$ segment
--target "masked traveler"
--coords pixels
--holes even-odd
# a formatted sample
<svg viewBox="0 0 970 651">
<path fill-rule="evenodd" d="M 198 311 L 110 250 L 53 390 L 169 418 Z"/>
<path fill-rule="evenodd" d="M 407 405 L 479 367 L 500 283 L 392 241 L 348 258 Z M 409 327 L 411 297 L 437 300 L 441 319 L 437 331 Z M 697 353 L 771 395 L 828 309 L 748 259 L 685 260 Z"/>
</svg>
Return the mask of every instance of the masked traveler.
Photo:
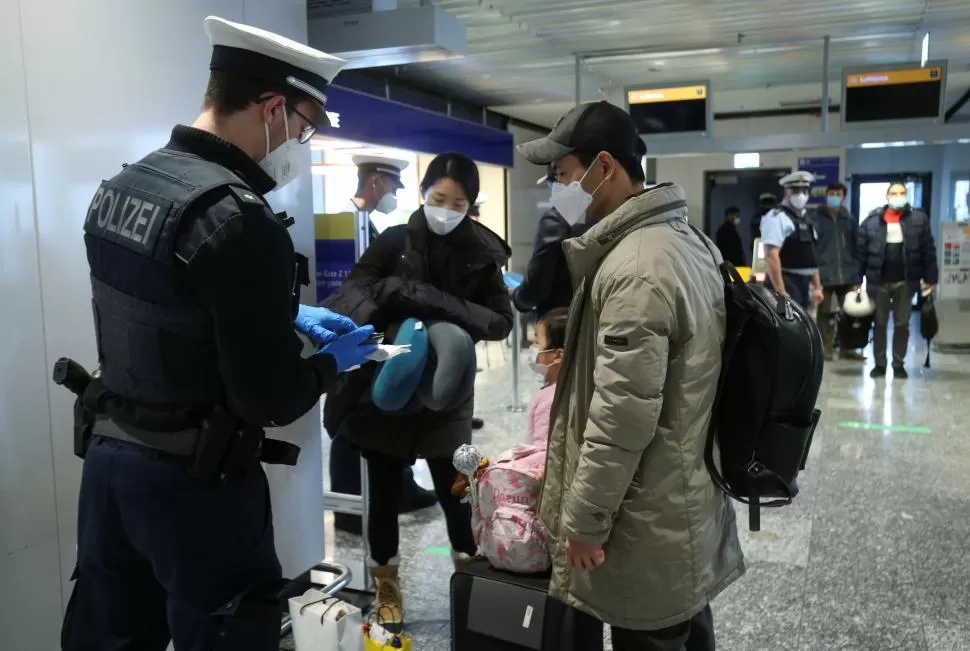
<svg viewBox="0 0 970 651">
<path fill-rule="evenodd" d="M 909 342 L 909 324 L 912 313 L 912 298 L 917 291 L 930 291 L 938 284 L 939 274 L 936 249 L 929 216 L 923 211 L 912 206 L 905 184 L 896 181 L 888 189 L 886 205 L 871 212 L 859 227 L 856 245 L 856 257 L 860 275 L 865 278 L 867 291 L 875 303 L 873 346 L 875 365 L 871 372 L 873 378 L 885 377 L 887 370 L 887 352 L 888 324 L 891 315 L 893 322 L 892 363 L 894 378 L 906 379 L 905 361 Z"/>
<path fill-rule="evenodd" d="M 762 218 L 760 226 L 762 244 L 764 248 L 767 270 L 767 285 L 779 293 L 787 296 L 806 309 L 821 302 L 823 295 L 815 251 L 817 236 L 815 225 L 806 212 L 810 186 L 815 178 L 810 172 L 797 171 L 782 178 L 779 183 L 785 188 L 784 199 L 781 204 Z"/>
<path fill-rule="evenodd" d="M 715 234 L 715 242 L 724 259 L 736 267 L 742 267 L 747 266 L 746 258 L 742 241 L 737 225 L 740 220 L 740 210 L 735 206 L 731 206 L 726 209 L 724 221 Z"/>
<path fill-rule="evenodd" d="M 842 183 L 835 183 L 826 188 L 826 204 L 818 207 L 812 216 L 817 235 L 815 249 L 820 279 L 823 289 L 823 297 L 818 309 L 818 326 L 822 336 L 826 361 L 834 358 L 835 329 L 832 305 L 834 296 L 840 309 L 847 294 L 861 285 L 861 279 L 855 259 L 855 246 L 859 221 L 845 206 L 846 188 Z M 865 359 L 856 350 L 840 349 L 840 359 L 859 361 Z"/>
<path fill-rule="evenodd" d="M 625 111 L 604 101 L 579 105 L 563 116 L 547 137 L 517 147 L 529 162 L 555 165 L 557 187 L 551 201 L 565 220 L 591 222 L 589 231 L 563 244 L 576 289 L 569 316 L 565 344 L 552 409 L 545 480 L 539 516 L 557 543 L 553 551 L 552 596 L 611 625 L 614 650 L 715 649 L 710 601 L 745 571 L 731 503 L 715 486 L 704 464 L 704 449 L 719 376 L 726 323 L 724 288 L 714 244 L 688 227 L 685 191 L 675 184 L 663 183 L 644 191 L 636 125 Z"/>
<path fill-rule="evenodd" d="M 760 226 L 762 218 L 777 207 L 777 197 L 771 193 L 761 193 L 758 200 L 759 206 L 758 212 L 752 218 L 750 227 L 751 231 L 752 245 L 752 261 L 754 261 L 757 253 L 754 248 L 754 241 L 760 237 Z"/>
<path fill-rule="evenodd" d="M 482 340 L 503 340 L 512 328 L 512 313 L 501 271 L 511 253 L 500 237 L 467 215 L 479 195 L 479 173 L 476 164 L 464 154 L 448 153 L 433 158 L 419 187 L 425 204 L 414 212 L 407 224 L 388 228 L 371 244 L 342 286 L 326 300 L 326 306 L 372 324 L 397 344 L 404 343 L 395 331 L 426 342 L 428 365 L 457 367 L 451 382 L 435 373 L 439 390 L 467 384 L 466 393 L 457 404 L 445 405 L 446 401 L 408 400 L 406 408 L 385 409 L 387 394 L 381 381 L 392 363 L 413 364 L 416 349 L 371 371 L 342 378 L 329 394 L 323 419 L 329 434 L 348 438 L 362 450 L 368 462 L 369 504 L 367 535 L 370 548 L 369 567 L 376 586 L 374 613 L 378 622 L 395 629 L 401 626 L 404 616 L 399 574 L 399 512 L 401 473 L 418 458 L 426 458 L 444 515 L 453 557 L 458 564 L 477 552 L 470 525 L 471 509 L 450 493 L 456 474 L 451 460 L 458 446 L 471 442 L 474 401 L 475 343 Z M 403 382 L 417 373 L 424 380 L 428 368 L 398 375 Z"/>
<path fill-rule="evenodd" d="M 100 374 L 84 395 L 93 419 L 92 439 L 78 453 L 85 454 L 79 499 L 76 579 L 64 622 L 61 645 L 65 650 L 163 651 L 172 639 L 176 650 L 214 649 L 268 651 L 279 648 L 280 608 L 270 599 L 281 588 L 281 568 L 276 554 L 268 485 L 259 462 L 295 464 L 295 446 L 265 438 L 263 428 L 288 425 L 313 408 L 340 372 L 364 363 L 375 346 L 363 343 L 374 332 L 328 310 L 298 305 L 300 286 L 309 282 L 305 258 L 295 254 L 285 215 L 275 215 L 263 195 L 296 179 L 308 154 L 306 144 L 319 126 L 326 125 L 325 89 L 344 64 L 341 60 L 265 31 L 209 16 L 203 23 L 213 47 L 203 112 L 191 126 L 175 126 L 168 145 L 125 167 L 96 191 L 85 222 L 85 243 L 91 273 Z M 294 328 L 323 345 L 317 354 L 302 358 L 303 345 Z"/>
<path fill-rule="evenodd" d="M 358 184 L 355 194 L 345 209 L 350 212 L 359 211 L 370 213 L 376 211 L 386 215 L 394 212 L 397 208 L 396 192 L 404 187 L 401 177 L 402 171 L 410 164 L 406 160 L 370 155 L 357 155 L 351 158 L 358 171 Z M 329 460 L 330 486 L 332 491 L 344 494 L 361 495 L 360 452 L 345 438 L 335 438 L 331 444 Z M 413 470 L 409 468 L 404 471 L 402 487 L 401 512 L 405 513 L 428 508 L 436 504 L 437 499 L 434 493 L 419 486 L 415 480 Z M 334 529 L 357 535 L 362 533 L 361 517 L 353 514 L 334 513 Z M 373 221 L 369 219 L 369 242 L 373 242 L 378 236 L 378 230 Z"/>
</svg>

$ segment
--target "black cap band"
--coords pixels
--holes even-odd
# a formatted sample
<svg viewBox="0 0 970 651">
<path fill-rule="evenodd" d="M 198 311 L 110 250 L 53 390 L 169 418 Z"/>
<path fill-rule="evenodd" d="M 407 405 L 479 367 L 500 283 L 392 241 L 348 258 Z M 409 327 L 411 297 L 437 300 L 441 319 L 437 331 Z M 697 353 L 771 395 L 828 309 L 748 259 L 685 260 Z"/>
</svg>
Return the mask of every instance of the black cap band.
<svg viewBox="0 0 970 651">
<path fill-rule="evenodd" d="M 227 46 L 217 45 L 212 48 L 212 56 L 210 62 L 210 70 L 219 70 L 232 71 L 270 83 L 284 85 L 288 85 L 287 78 L 292 77 L 308 85 L 325 97 L 325 91 L 329 85 L 326 79 L 308 71 L 271 57 L 248 50 Z M 319 102 L 319 98 L 306 94 L 309 99 Z M 291 85 L 296 91 L 301 90 Z"/>
</svg>

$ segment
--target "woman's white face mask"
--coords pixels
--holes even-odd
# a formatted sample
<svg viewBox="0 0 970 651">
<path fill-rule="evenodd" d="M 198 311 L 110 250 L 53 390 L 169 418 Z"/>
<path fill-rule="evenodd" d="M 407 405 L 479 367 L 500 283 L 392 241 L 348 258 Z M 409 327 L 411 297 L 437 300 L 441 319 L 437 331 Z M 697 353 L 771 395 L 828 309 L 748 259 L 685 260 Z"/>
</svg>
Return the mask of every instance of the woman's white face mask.
<svg viewBox="0 0 970 651">
<path fill-rule="evenodd" d="M 425 204 L 423 208 L 429 230 L 438 235 L 447 235 L 456 229 L 466 216 L 466 212 L 454 210 L 443 207 Z"/>
</svg>

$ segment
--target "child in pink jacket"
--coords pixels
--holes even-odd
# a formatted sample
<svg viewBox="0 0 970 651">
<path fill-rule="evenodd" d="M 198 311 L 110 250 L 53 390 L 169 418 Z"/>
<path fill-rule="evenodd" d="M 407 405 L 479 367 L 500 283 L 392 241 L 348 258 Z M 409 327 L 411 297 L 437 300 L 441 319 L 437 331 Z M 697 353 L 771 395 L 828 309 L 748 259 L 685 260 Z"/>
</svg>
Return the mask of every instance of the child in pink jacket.
<svg viewBox="0 0 970 651">
<path fill-rule="evenodd" d="M 527 444 L 546 448 L 548 439 L 550 414 L 565 344 L 568 309 L 558 308 L 548 312 L 536 326 L 535 344 L 531 350 L 530 364 L 533 370 L 545 380 L 544 386 L 534 395 L 528 411 L 528 425 Z"/>
</svg>

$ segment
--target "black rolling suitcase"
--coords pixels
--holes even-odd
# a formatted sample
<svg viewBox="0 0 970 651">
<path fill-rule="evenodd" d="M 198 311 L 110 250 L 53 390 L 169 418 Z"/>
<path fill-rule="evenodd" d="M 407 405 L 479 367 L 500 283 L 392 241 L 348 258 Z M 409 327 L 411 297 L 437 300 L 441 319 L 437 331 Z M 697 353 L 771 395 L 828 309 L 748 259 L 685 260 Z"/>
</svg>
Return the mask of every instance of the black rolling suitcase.
<svg viewBox="0 0 970 651">
<path fill-rule="evenodd" d="M 454 574 L 451 580 L 451 613 L 452 651 L 603 651 L 602 624 L 590 616 L 583 614 L 548 596 L 550 575 L 521 575 L 494 569 L 483 559 L 475 559 Z"/>
</svg>

